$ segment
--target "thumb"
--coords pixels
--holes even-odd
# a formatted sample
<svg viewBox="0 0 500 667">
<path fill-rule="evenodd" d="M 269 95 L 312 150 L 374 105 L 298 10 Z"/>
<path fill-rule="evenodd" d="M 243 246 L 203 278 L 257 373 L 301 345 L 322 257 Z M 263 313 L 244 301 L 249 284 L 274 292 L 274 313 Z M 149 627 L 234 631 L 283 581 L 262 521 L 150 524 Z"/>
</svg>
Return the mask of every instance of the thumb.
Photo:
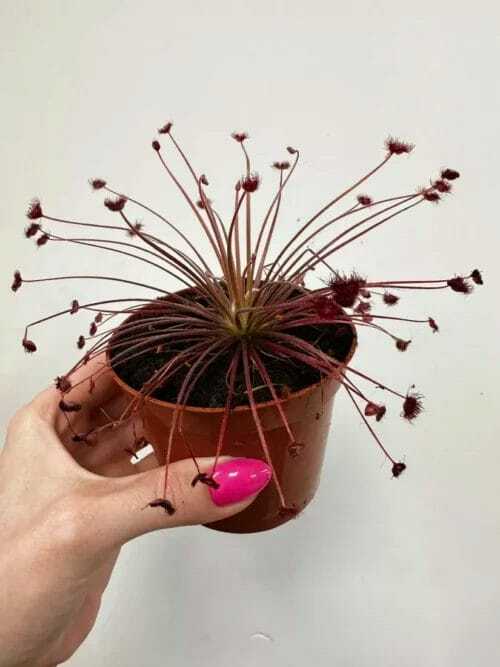
<svg viewBox="0 0 500 667">
<path fill-rule="evenodd" d="M 197 524 L 208 523 L 226 518 L 244 510 L 268 484 L 272 477 L 271 467 L 259 459 L 220 457 L 213 476 L 218 488 L 211 488 L 202 483 L 192 484 L 194 476 L 192 459 L 187 459 L 169 464 L 167 498 L 172 506 L 169 513 L 159 504 L 149 505 L 153 501 L 163 499 L 163 492 L 165 468 L 161 467 L 135 475 L 109 480 L 114 485 L 110 495 L 106 495 L 104 508 L 100 518 L 105 524 L 107 538 L 117 545 L 141 535 L 158 529 Z M 201 472 L 211 474 L 214 458 L 201 458 L 197 460 Z"/>
</svg>

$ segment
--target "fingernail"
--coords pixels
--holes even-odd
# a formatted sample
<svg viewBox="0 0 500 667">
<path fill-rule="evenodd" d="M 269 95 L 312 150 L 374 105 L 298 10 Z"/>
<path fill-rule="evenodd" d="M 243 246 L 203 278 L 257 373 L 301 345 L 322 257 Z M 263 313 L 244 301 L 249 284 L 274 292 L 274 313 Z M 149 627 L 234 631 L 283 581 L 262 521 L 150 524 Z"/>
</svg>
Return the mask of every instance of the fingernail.
<svg viewBox="0 0 500 667">
<path fill-rule="evenodd" d="M 225 506 L 239 502 L 261 491 L 269 482 L 272 476 L 272 471 L 269 465 L 259 459 L 243 458 L 237 458 L 218 464 L 212 477 L 219 485 L 218 489 L 208 488 L 215 506 Z"/>
</svg>

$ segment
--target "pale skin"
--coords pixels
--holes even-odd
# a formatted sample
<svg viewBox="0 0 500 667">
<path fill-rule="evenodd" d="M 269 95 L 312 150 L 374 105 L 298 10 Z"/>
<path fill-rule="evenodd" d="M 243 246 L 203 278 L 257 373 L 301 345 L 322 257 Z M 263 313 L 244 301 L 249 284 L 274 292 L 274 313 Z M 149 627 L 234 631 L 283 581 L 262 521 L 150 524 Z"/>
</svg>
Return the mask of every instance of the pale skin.
<svg viewBox="0 0 500 667">
<path fill-rule="evenodd" d="M 163 470 L 152 453 L 134 466 L 125 448 L 130 446 L 131 427 L 104 432 L 95 446 L 71 442 L 66 422 L 58 407 L 60 394 L 54 387 L 44 391 L 16 413 L 9 425 L 5 445 L 0 457 L 0 667 L 51 667 L 67 661 L 86 638 L 96 621 L 102 598 L 123 544 L 150 531 L 178 526 L 206 523 L 233 515 L 249 505 L 255 496 L 226 507 L 217 507 L 211 500 L 207 487 L 200 483 L 192 489 L 191 482 L 196 471 L 191 459 L 173 463 L 169 470 L 169 496 L 177 510 L 171 517 L 160 508 L 148 508 L 148 503 L 163 494 Z M 90 396 L 86 384 L 71 391 L 71 400 L 84 402 L 86 407 L 76 416 L 79 430 L 84 431 L 99 422 L 103 405 L 108 414 L 118 410 L 122 400 L 112 381 L 104 375 Z M 198 459 L 201 471 L 210 472 L 213 459 Z M 96 361 L 88 365 L 81 377 L 85 377 L 102 362 Z"/>
</svg>

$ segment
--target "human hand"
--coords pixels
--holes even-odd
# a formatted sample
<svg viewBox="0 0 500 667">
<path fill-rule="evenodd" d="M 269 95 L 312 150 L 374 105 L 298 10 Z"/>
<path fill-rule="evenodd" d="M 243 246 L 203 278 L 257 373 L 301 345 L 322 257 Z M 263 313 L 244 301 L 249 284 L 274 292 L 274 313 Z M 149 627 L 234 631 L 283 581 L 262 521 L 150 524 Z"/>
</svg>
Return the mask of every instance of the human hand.
<svg viewBox="0 0 500 667">
<path fill-rule="evenodd" d="M 91 630 L 97 617 L 102 597 L 122 545 L 133 538 L 157 529 L 216 521 L 240 512 L 251 503 L 270 478 L 269 468 L 263 462 L 249 480 L 248 459 L 222 459 L 216 473 L 220 488 L 215 491 L 201 484 L 192 489 L 193 463 L 189 459 L 169 465 L 169 493 L 175 500 L 176 513 L 170 516 L 160 508 L 148 508 L 148 503 L 161 494 L 164 472 L 153 453 L 134 465 L 125 449 L 128 435 L 122 430 L 105 431 L 96 446 L 72 442 L 66 421 L 58 406 L 60 395 L 56 389 L 47 389 L 15 414 L 9 425 L 5 446 L 0 456 L 0 667 L 46 667 L 59 664 L 70 658 Z M 97 383 L 91 395 L 82 384 L 71 391 L 71 399 L 85 403 L 84 409 L 75 415 L 79 431 L 87 431 L 98 422 L 101 408 L 112 414 L 123 400 L 109 375 L 105 373 Z M 210 472 L 213 458 L 197 459 L 201 471 Z M 103 363 L 97 360 L 85 367 L 85 378 L 92 370 L 91 364 Z M 242 480 L 240 486 L 234 490 L 234 474 Z M 232 468 L 232 480 L 228 478 L 228 467 Z M 71 380 L 76 384 L 79 378 L 76 373 Z"/>
</svg>

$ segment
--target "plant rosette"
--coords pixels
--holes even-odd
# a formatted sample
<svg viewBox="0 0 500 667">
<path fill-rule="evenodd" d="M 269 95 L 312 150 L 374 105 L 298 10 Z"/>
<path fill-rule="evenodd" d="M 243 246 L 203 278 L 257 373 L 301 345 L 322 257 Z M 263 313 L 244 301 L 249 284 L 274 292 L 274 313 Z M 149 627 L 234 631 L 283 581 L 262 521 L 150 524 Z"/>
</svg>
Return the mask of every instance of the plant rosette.
<svg viewBox="0 0 500 667">
<path fill-rule="evenodd" d="M 132 269 L 121 277 L 98 274 L 27 278 L 16 270 L 11 287 L 15 293 L 24 285 L 64 280 L 103 281 L 135 290 L 132 296 L 84 302 L 77 297 L 63 310 L 28 324 L 21 343 L 28 354 L 38 350 L 29 330 L 62 316 L 91 315 L 88 333 L 77 336 L 76 345 L 83 353 L 74 366 L 54 380 L 61 395 L 59 406 L 67 422 L 71 447 L 98 446 L 101 432 L 132 425 L 133 440 L 127 450 L 134 455 L 150 441 L 164 470 L 163 496 L 150 500 L 150 511 L 176 512 L 175 499 L 169 497 L 168 470 L 171 462 L 191 456 L 193 463 L 193 486 L 200 483 L 212 488 L 218 487 L 216 465 L 221 456 L 260 458 L 272 469 L 272 482 L 245 511 L 229 519 L 209 525 L 219 530 L 242 533 L 271 529 L 297 516 L 312 499 L 318 486 L 336 391 L 343 388 L 390 466 L 393 478 L 400 478 L 407 465 L 390 454 L 376 433 L 376 424 L 386 415 L 387 406 L 368 394 L 370 387 L 401 403 L 400 415 L 411 423 L 422 411 L 422 397 L 412 385 L 406 393 L 364 373 L 352 363 L 359 332 L 367 330 L 386 337 L 399 355 L 412 344 L 392 330 L 402 322 L 422 326 L 435 335 L 439 329 L 434 317 L 395 316 L 394 309 L 411 290 L 448 291 L 466 295 L 483 282 L 479 269 L 453 277 L 422 279 L 367 277 L 356 271 L 342 272 L 330 263 L 340 250 L 378 228 L 395 223 L 409 209 L 441 202 L 451 191 L 459 172 L 445 168 L 427 186 L 402 194 L 376 198 L 356 191 L 397 156 L 409 154 L 414 146 L 391 137 L 385 141 L 385 157 L 358 180 L 328 201 L 295 230 L 279 250 L 270 253 L 285 190 L 299 162 L 299 150 L 287 146 L 290 159 L 272 163 L 277 175 L 276 192 L 258 221 L 252 204 L 259 191 L 261 177 L 252 170 L 245 133 L 232 133 L 243 153 L 245 172 L 235 183 L 232 213 L 224 220 L 207 194 L 208 178 L 197 172 L 173 135 L 171 122 L 159 129 L 185 169 L 190 183 L 185 185 L 173 171 L 157 138 L 151 145 L 167 175 L 179 191 L 208 242 L 212 256 L 204 256 L 180 225 L 135 197 L 124 194 L 99 177 L 89 181 L 93 190 L 106 192 L 104 206 L 118 220 L 113 224 L 64 218 L 47 214 L 37 198 L 28 208 L 25 235 L 40 248 L 63 242 L 121 255 L 131 264 L 141 262 L 159 272 L 155 284 L 131 279 Z M 92 359 L 104 359 L 78 383 L 87 382 L 91 393 L 99 376 L 109 372 L 122 391 L 126 406 L 86 433 L 77 431 L 77 417 L 86 405 L 71 400 L 73 373 L 85 374 L 85 368 Z M 312 273 L 324 268 L 328 274 L 321 287 L 306 287 Z M 213 471 L 201 474 L 196 458 L 214 456 Z M 150 216 L 147 225 L 130 217 L 134 208 Z M 179 286 L 172 292 L 165 285 L 174 279 Z M 134 426 L 139 422 L 145 428 L 139 437 Z"/>
</svg>

